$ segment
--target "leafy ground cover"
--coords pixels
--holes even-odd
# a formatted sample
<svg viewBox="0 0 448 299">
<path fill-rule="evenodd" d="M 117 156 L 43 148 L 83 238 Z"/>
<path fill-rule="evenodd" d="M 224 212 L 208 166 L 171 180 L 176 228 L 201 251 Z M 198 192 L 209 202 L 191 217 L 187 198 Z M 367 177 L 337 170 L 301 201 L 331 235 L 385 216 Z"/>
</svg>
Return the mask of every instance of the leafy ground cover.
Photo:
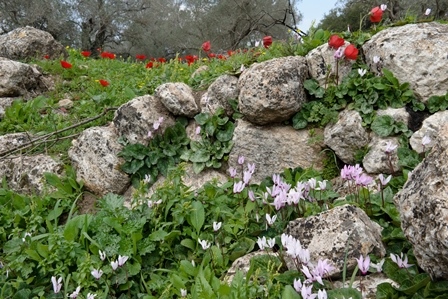
<svg viewBox="0 0 448 299">
<path fill-rule="evenodd" d="M 399 214 L 392 200 L 407 178 L 408 174 L 423 158 L 408 147 L 409 129 L 386 118 L 374 118 L 374 110 L 397 104 L 390 99 L 400 99 L 399 105 L 411 105 L 414 110 L 437 111 L 447 106 L 448 97 L 433 97 L 427 107 L 417 104 L 408 85 L 399 83 L 389 71 L 380 78 L 368 73 L 361 76 L 357 68 L 366 69 L 360 62 L 341 84 L 322 89 L 312 81 L 306 81 L 306 88 L 312 100 L 289 123 L 298 129 L 324 125 L 333 120 L 337 112 L 348 106 L 362 113 L 365 124 L 381 136 L 400 135 L 401 144 L 397 151 L 403 171 L 391 177 L 369 178 L 358 166 L 348 166 L 335 173 L 352 184 L 351 193 L 341 199 L 332 189 L 328 174 L 334 172 L 335 163 L 328 165 L 334 169 L 325 175 L 313 169 L 288 169 L 257 184 L 252 184 L 250 179 L 257 166 L 245 163 L 243 156 L 238 160 L 243 177 L 236 177 L 235 170 L 231 171 L 229 181 L 222 185 L 212 182 L 193 192 L 181 180 L 185 165 L 181 161 L 193 162 L 197 172 L 207 167 L 219 167 L 226 161 L 229 150 L 234 118 L 227 118 L 220 114 L 212 115 L 200 114 L 195 118 L 200 127 L 200 141 L 190 141 L 185 133 L 185 122 L 180 119 L 177 124 L 145 145 L 127 145 L 121 155 L 127 160 L 122 169 L 132 175 L 137 191 L 133 197 L 135 208 L 130 209 L 123 207 L 124 197 L 110 194 L 98 200 L 95 213 L 80 213 L 77 206 L 85 191 L 69 165 L 63 178 L 48 173 L 45 178 L 50 191 L 40 195 L 23 195 L 10 190 L 4 179 L 0 192 L 0 298 L 180 298 L 362 298 L 362 293 L 350 287 L 353 281 L 362 279 L 362 273 L 381 271 L 400 284 L 398 288 L 386 283 L 378 287 L 377 298 L 446 298 L 448 282 L 433 282 L 416 264 L 411 247 L 401 231 Z M 330 31 L 312 30 L 302 41 L 275 42 L 268 48 L 261 47 L 210 58 L 198 49 L 198 58 L 193 61 L 180 57 L 170 60 L 139 61 L 112 56 L 93 60 L 75 49 L 69 49 L 68 64 L 44 59 L 33 61 L 57 81 L 53 90 L 31 101 L 17 101 L 8 109 L 0 124 L 2 134 L 26 131 L 39 136 L 69 127 L 101 114 L 105 108 L 116 107 L 139 95 L 151 94 L 158 85 L 167 82 L 185 82 L 197 90 L 204 89 L 218 76 L 225 73 L 237 74 L 252 63 L 289 55 L 304 55 L 310 50 L 329 41 Z M 337 290 L 325 276 L 331 265 L 322 260 L 322 273 L 307 261 L 307 250 L 296 240 L 282 233 L 290 220 L 313 215 L 349 202 L 364 209 L 369 216 L 383 227 L 383 242 L 388 246 L 385 260 L 371 255 L 372 264 L 361 261 L 353 274 L 343 278 L 350 286 Z M 113 116 L 105 113 L 99 118 L 57 135 L 66 140 L 50 147 L 45 144 L 33 149 L 64 156 L 72 138 L 87 127 L 106 124 Z M 247 275 L 238 271 L 230 284 L 224 280 L 232 261 L 257 249 L 262 249 L 273 255 L 253 258 Z M 148 196 L 148 189 L 159 172 L 169 177 L 154 194 Z M 356 33 L 344 37 L 358 46 L 375 32 Z M 72 98 L 75 105 L 70 109 L 57 108 L 57 102 L 65 98 Z M 284 255 L 292 257 L 297 262 L 297 269 L 285 270 Z M 161 168 L 156 160 L 145 160 L 154 153 L 166 162 Z M 381 191 L 372 193 L 366 186 L 375 181 Z M 205 65 L 208 69 L 192 77 L 193 72 Z M 280 196 L 288 196 L 288 201 L 282 200 Z"/>
</svg>

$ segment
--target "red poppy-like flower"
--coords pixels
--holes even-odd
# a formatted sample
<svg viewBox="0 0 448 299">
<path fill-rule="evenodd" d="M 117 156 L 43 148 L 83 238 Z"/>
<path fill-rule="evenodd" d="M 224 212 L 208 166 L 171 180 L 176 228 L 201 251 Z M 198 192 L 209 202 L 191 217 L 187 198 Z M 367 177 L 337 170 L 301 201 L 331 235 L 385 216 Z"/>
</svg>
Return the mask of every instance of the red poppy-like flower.
<svg viewBox="0 0 448 299">
<path fill-rule="evenodd" d="M 337 35 L 331 35 L 329 39 L 328 44 L 329 46 L 335 49 L 337 49 L 343 45 L 344 45 L 345 41 L 344 39 Z"/>
<path fill-rule="evenodd" d="M 149 61 L 146 65 L 145 67 L 148 68 L 152 68 L 154 66 L 154 62 L 153 61 Z"/>
<path fill-rule="evenodd" d="M 229 57 L 233 55 L 235 52 L 231 50 L 229 50 L 228 49 L 227 54 Z"/>
<path fill-rule="evenodd" d="M 210 51 L 211 49 L 211 45 L 210 41 L 207 41 L 203 43 L 202 46 L 202 50 L 206 52 Z"/>
<path fill-rule="evenodd" d="M 379 23 L 381 21 L 383 13 L 383 10 L 378 6 L 376 7 L 374 7 L 370 12 L 370 21 L 373 23 Z"/>
<path fill-rule="evenodd" d="M 272 37 L 270 36 L 267 36 L 263 37 L 263 45 L 265 48 L 269 48 L 270 45 L 271 47 L 272 41 Z"/>
<path fill-rule="evenodd" d="M 50 55 L 46 54 L 48 55 L 44 55 L 45 60 L 46 59 L 50 59 Z"/>
<path fill-rule="evenodd" d="M 91 52 L 89 51 L 83 51 L 82 50 L 81 55 L 85 57 L 89 57 L 91 54 Z"/>
<path fill-rule="evenodd" d="M 191 65 L 192 64 L 197 60 L 197 56 L 190 55 L 186 55 L 185 58 L 186 62 L 187 60 L 188 65 Z"/>
<path fill-rule="evenodd" d="M 347 46 L 344 51 L 344 54 L 346 58 L 352 60 L 357 60 L 358 50 L 354 45 L 351 44 Z"/>
<path fill-rule="evenodd" d="M 209 53 L 208 56 L 210 58 L 215 58 L 216 56 L 216 54 L 214 53 Z"/>
<path fill-rule="evenodd" d="M 217 58 L 221 60 L 226 60 L 227 59 L 226 56 L 225 56 L 221 54 L 220 54 L 216 56 L 218 57 Z"/>
<path fill-rule="evenodd" d="M 62 67 L 67 69 L 72 68 L 72 64 L 71 64 L 66 61 L 61 60 L 60 63 Z"/>
<path fill-rule="evenodd" d="M 115 59 L 115 54 L 109 52 L 103 51 L 105 52 L 102 52 L 100 56 L 103 58 Z"/>
<path fill-rule="evenodd" d="M 138 54 L 135 56 L 137 60 L 145 60 L 146 59 L 146 55 L 142 54 Z"/>
<path fill-rule="evenodd" d="M 167 60 L 163 57 L 159 58 L 156 60 L 161 63 L 165 63 L 166 61 Z"/>
<path fill-rule="evenodd" d="M 108 81 L 101 79 L 100 78 L 99 82 L 103 87 L 107 87 L 110 83 Z"/>
</svg>

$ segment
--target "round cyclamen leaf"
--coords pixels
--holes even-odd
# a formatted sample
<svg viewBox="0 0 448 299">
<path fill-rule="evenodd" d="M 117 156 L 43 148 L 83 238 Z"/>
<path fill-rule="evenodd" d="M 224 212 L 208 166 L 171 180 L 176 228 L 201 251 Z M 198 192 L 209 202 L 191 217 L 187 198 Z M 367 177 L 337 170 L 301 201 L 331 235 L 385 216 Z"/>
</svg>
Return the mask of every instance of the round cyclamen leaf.
<svg viewBox="0 0 448 299">
<path fill-rule="evenodd" d="M 194 118 L 199 125 L 205 125 L 205 124 L 208 120 L 210 118 L 209 114 L 205 113 L 201 113 L 197 115 Z"/>
</svg>

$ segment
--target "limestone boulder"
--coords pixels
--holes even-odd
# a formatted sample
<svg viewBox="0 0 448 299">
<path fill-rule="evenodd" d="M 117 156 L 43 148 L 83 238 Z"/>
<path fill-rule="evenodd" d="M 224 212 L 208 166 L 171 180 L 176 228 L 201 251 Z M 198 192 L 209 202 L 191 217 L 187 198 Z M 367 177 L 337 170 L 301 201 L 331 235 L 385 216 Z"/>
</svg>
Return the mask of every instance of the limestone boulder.
<svg viewBox="0 0 448 299">
<path fill-rule="evenodd" d="M 387 152 L 389 146 L 399 146 L 399 142 L 398 137 L 393 137 L 381 138 L 372 133 L 372 138 L 368 146 L 369 150 L 367 154 L 363 157 L 363 166 L 366 172 L 372 174 L 393 174 L 402 169 L 398 162 L 397 149 Z"/>
<path fill-rule="evenodd" d="M 12 97 L 0 97 L 0 120 L 5 117 L 6 109 L 12 105 L 13 101 L 17 99 L 18 98 Z"/>
<path fill-rule="evenodd" d="M 380 258 L 384 256 L 386 252 L 381 236 L 381 228 L 377 223 L 373 222 L 363 210 L 357 207 L 349 205 L 342 205 L 317 215 L 290 221 L 285 231 L 285 233 L 299 240 L 303 248 L 307 248 L 310 253 L 311 263 L 316 264 L 319 259 L 328 259 L 332 262 L 336 269 L 329 275 L 334 276 L 339 276 L 342 272 L 344 266 L 345 256 L 347 251 L 347 262 L 346 266 L 348 271 L 353 271 L 357 263 L 355 259 L 362 255 L 372 254 Z M 286 257 L 287 268 L 296 270 L 296 267 L 291 258 Z"/>
<path fill-rule="evenodd" d="M 43 75 L 37 68 L 27 64 L 0 57 L 0 98 L 5 97 L 14 97 L 31 95 L 40 93 L 47 90 L 47 87 L 43 80 Z"/>
<path fill-rule="evenodd" d="M 431 95 L 444 95 L 448 89 L 448 73 L 446 72 L 448 35 L 448 25 L 434 22 L 420 23 L 388 28 L 379 32 L 363 45 L 363 51 L 365 55 L 366 62 L 370 67 L 372 71 L 379 73 L 384 68 L 392 72 L 397 79 L 402 83 L 409 82 L 411 87 L 422 101 L 426 102 Z M 375 56 L 381 59 L 377 64 L 373 60 Z"/>
<path fill-rule="evenodd" d="M 299 111 L 301 107 L 307 100 L 303 84 L 308 77 L 308 69 L 305 57 L 295 56 L 290 57 L 278 58 L 260 63 L 255 63 L 243 72 L 239 78 L 238 85 L 240 90 L 239 97 L 239 110 L 249 122 L 259 125 L 264 125 L 286 121 Z"/>
<path fill-rule="evenodd" d="M 164 105 L 156 98 L 150 95 L 145 95 L 140 97 L 135 98 L 119 107 L 114 116 L 113 124 L 117 131 L 119 136 L 125 137 L 130 143 L 139 143 L 146 144 L 148 141 L 148 133 L 150 130 L 153 134 L 154 131 L 163 132 L 166 128 L 175 124 L 174 118 Z M 154 129 L 154 123 L 158 122 L 161 117 L 163 118 L 159 128 Z"/>
<path fill-rule="evenodd" d="M 123 159 L 118 157 L 118 153 L 122 150 L 122 146 L 118 142 L 118 136 L 113 126 L 107 127 L 94 127 L 84 130 L 80 136 L 72 142 L 72 147 L 69 149 L 68 154 L 75 169 L 77 174 L 77 178 L 84 181 L 84 186 L 92 192 L 98 195 L 103 195 L 110 192 L 120 194 L 126 190 L 130 183 L 130 177 L 125 173 L 120 170 L 120 165 L 124 163 Z"/>
<path fill-rule="evenodd" d="M 234 76 L 228 75 L 222 75 L 215 80 L 209 87 L 206 94 L 201 98 L 201 111 L 213 114 L 217 111 L 218 108 L 223 108 L 227 116 L 231 116 L 234 111 L 229 101 L 233 100 L 237 102 L 239 93 L 238 84 L 238 78 Z"/>
<path fill-rule="evenodd" d="M 343 162 L 347 164 L 354 164 L 356 151 L 362 149 L 369 144 L 370 138 L 369 134 L 366 129 L 362 125 L 362 119 L 359 113 L 353 110 L 345 110 L 341 112 L 340 111 L 338 121 L 334 124 L 328 124 L 324 130 L 324 141 L 325 145 L 332 149 Z"/>
<path fill-rule="evenodd" d="M 192 118 L 193 117 L 200 112 L 200 108 L 196 101 L 192 90 L 189 86 L 184 83 L 180 83 L 166 83 L 161 85 L 156 88 L 154 96 L 161 101 L 164 106 L 173 114 L 176 116 L 184 116 Z"/>
<path fill-rule="evenodd" d="M 265 177 L 270 177 L 274 174 L 283 172 L 285 168 L 293 168 L 300 167 L 305 168 L 313 166 L 317 169 L 322 169 L 322 158 L 320 155 L 324 145 L 320 141 L 311 142 L 314 136 L 307 130 L 296 130 L 289 126 L 282 126 L 278 125 L 268 126 L 257 126 L 244 120 L 237 120 L 233 138 L 234 145 L 229 155 L 229 166 L 241 170 L 237 162 L 239 156 L 244 156 L 246 163 L 253 163 L 257 166 L 252 178 L 254 183 L 261 182 Z M 322 130 L 315 130 L 313 134 L 317 135 L 322 134 Z"/>
<path fill-rule="evenodd" d="M 29 134 L 25 133 L 10 133 L 12 134 L 8 134 L 0 136 L 0 158 L 2 153 L 9 151 L 21 146 L 22 145 L 32 141 L 33 137 Z"/>
<path fill-rule="evenodd" d="M 51 59 L 57 59 L 63 57 L 67 57 L 68 53 L 62 44 L 54 39 L 50 33 L 28 26 L 24 27 L 18 28 L 0 36 L 0 57 L 3 57 L 14 60 L 25 60 L 33 58 L 43 58 L 46 54 Z"/>
<path fill-rule="evenodd" d="M 412 149 L 419 153 L 423 153 L 423 152 L 428 150 L 434 146 L 435 140 L 439 134 L 440 129 L 448 122 L 448 111 L 440 111 L 435 113 L 424 120 L 421 128 L 412 135 L 409 141 Z M 422 140 L 426 135 L 431 141 L 423 147 Z"/>
<path fill-rule="evenodd" d="M 336 50 L 332 48 L 326 43 L 312 50 L 305 56 L 309 70 L 310 76 L 317 81 L 321 87 L 326 87 L 331 84 L 333 86 L 336 82 L 341 83 L 343 78 L 352 71 L 352 65 L 355 61 L 342 58 L 337 60 L 333 57 Z M 350 44 L 349 42 L 345 42 L 345 43 L 342 47 L 344 48 Z"/>
<path fill-rule="evenodd" d="M 400 192 L 396 194 L 394 200 L 400 213 L 402 230 L 409 241 L 412 245 L 414 254 L 417 260 L 418 264 L 423 270 L 431 275 L 432 279 L 448 280 L 448 162 L 448 126 L 445 125 L 439 130 L 437 139 L 434 142 L 434 146 L 429 154 L 411 173 L 407 181 Z"/>
<path fill-rule="evenodd" d="M 45 173 L 49 172 L 60 176 L 64 170 L 64 165 L 62 162 L 58 161 L 47 155 L 40 154 L 33 156 L 21 156 L 10 158 L 0 160 L 0 176 L 1 178 L 5 177 L 8 184 L 8 187 L 17 192 L 28 194 L 41 194 L 45 191 L 47 191 L 45 185 Z M 24 141 L 23 137 L 16 136 L 16 141 L 20 142 Z"/>
</svg>

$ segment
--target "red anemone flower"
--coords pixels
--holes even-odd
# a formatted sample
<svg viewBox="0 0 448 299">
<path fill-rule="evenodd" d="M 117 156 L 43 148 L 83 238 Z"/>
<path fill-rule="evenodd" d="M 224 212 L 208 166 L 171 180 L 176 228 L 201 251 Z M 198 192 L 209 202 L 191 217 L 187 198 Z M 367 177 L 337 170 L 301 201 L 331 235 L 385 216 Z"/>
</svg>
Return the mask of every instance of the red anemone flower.
<svg viewBox="0 0 448 299">
<path fill-rule="evenodd" d="M 137 60 L 145 60 L 146 59 L 146 55 L 142 54 L 137 54 L 136 57 Z"/>
<path fill-rule="evenodd" d="M 358 50 L 354 45 L 351 44 L 347 46 L 344 51 L 344 54 L 346 58 L 352 60 L 357 60 Z"/>
<path fill-rule="evenodd" d="M 91 52 L 89 51 L 83 51 L 82 50 L 81 55 L 85 57 L 89 57 L 91 54 Z"/>
<path fill-rule="evenodd" d="M 379 23 L 381 21 L 383 13 L 383 10 L 378 6 L 372 9 L 370 13 L 370 21 L 373 23 Z"/>
<path fill-rule="evenodd" d="M 164 63 L 166 62 L 166 59 L 163 57 L 156 59 L 159 61 L 157 62 Z"/>
<path fill-rule="evenodd" d="M 48 55 L 44 55 L 45 60 L 46 59 L 50 59 L 50 55 L 46 54 Z"/>
<path fill-rule="evenodd" d="M 108 81 L 101 79 L 100 78 L 99 82 L 103 87 L 107 87 L 110 83 Z"/>
<path fill-rule="evenodd" d="M 203 43 L 202 46 L 202 50 L 206 52 L 210 51 L 211 49 L 211 45 L 210 41 L 207 41 Z"/>
<path fill-rule="evenodd" d="M 266 36 L 264 37 L 263 38 L 263 45 L 265 48 L 269 48 L 269 47 L 272 43 L 272 37 L 270 36 Z"/>
<path fill-rule="evenodd" d="M 62 67 L 68 69 L 72 67 L 72 64 L 71 64 L 66 61 L 61 60 L 60 63 Z"/>
<path fill-rule="evenodd" d="M 214 53 L 209 53 L 208 56 L 210 58 L 215 58 L 216 56 L 216 54 Z"/>
<path fill-rule="evenodd" d="M 109 52 L 103 51 L 105 52 L 102 52 L 100 56 L 103 58 L 115 59 L 115 54 Z"/>
<path fill-rule="evenodd" d="M 154 66 L 154 62 L 153 61 L 149 61 L 146 65 L 146 68 L 152 68 Z"/>
<path fill-rule="evenodd" d="M 337 49 L 343 45 L 344 45 L 345 41 L 344 39 L 337 35 L 331 35 L 329 39 L 328 44 L 329 46 L 335 49 Z"/>
</svg>

